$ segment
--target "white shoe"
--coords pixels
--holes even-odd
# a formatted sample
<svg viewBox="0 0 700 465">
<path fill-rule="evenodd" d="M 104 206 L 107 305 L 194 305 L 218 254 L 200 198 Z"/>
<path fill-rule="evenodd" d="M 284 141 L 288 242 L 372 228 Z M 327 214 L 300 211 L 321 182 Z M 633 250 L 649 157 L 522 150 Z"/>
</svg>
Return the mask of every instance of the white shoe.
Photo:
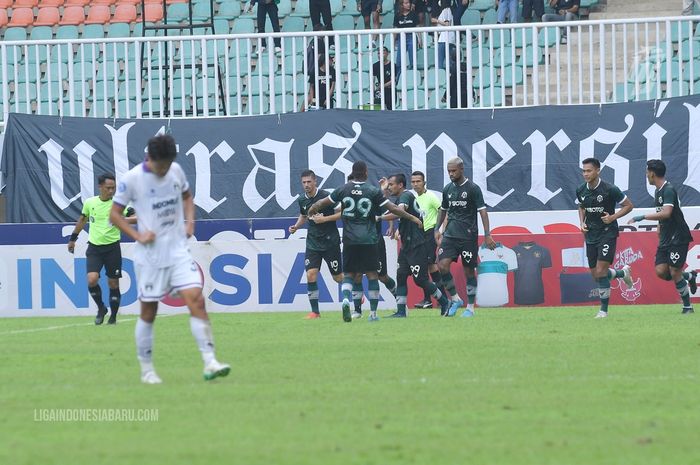
<svg viewBox="0 0 700 465">
<path fill-rule="evenodd" d="M 608 316 L 607 312 L 605 312 L 601 310 L 601 311 L 598 312 L 594 318 L 597 319 L 605 318 Z"/>
<path fill-rule="evenodd" d="M 281 53 L 282 50 L 280 46 L 275 46 L 274 49 L 275 53 Z"/>
<path fill-rule="evenodd" d="M 161 384 L 162 382 L 161 378 L 154 372 L 156 371 L 148 371 L 141 375 L 141 382 L 145 384 Z"/>
<path fill-rule="evenodd" d="M 628 289 L 632 289 L 634 285 L 633 280 L 631 273 L 631 268 L 629 265 L 625 265 L 622 269 L 623 273 L 624 273 L 623 278 L 622 278 Z"/>
<path fill-rule="evenodd" d="M 221 363 L 216 360 L 213 360 L 205 367 L 203 376 L 205 380 L 212 380 L 218 377 L 224 377 L 228 375 L 230 371 L 230 365 Z"/>
<path fill-rule="evenodd" d="M 362 318 L 362 313 L 358 312 L 353 312 L 351 316 L 352 319 L 358 319 Z"/>
</svg>

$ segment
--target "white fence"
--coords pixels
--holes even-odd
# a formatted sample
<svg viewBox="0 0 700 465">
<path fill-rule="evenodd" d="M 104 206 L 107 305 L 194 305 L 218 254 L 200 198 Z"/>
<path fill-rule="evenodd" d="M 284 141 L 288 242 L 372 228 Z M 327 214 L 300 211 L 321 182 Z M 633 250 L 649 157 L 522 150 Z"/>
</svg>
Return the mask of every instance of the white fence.
<svg viewBox="0 0 700 465">
<path fill-rule="evenodd" d="M 455 48 L 442 69 L 437 37 L 449 28 L 384 29 L 372 31 L 337 31 L 327 32 L 159 37 L 90 40 L 8 41 L 0 43 L 2 123 L 10 112 L 116 118 L 258 115 L 302 111 L 311 95 L 332 94 L 326 104 L 339 108 L 389 108 L 406 110 L 458 107 L 466 108 L 535 105 L 601 103 L 654 99 L 700 93 L 700 28 L 696 27 L 700 17 L 672 17 L 666 18 L 470 26 L 454 27 Z M 391 63 L 387 75 L 376 73 L 373 66 L 387 46 Z M 318 55 L 306 52 L 310 46 L 322 52 L 325 63 L 333 61 L 335 67 L 319 70 Z M 276 37 L 282 39 L 280 52 L 262 45 Z M 317 69 L 324 83 L 308 78 Z M 374 92 L 387 84 L 388 92 Z M 569 39 L 564 43 L 559 39 L 565 32 Z"/>
</svg>

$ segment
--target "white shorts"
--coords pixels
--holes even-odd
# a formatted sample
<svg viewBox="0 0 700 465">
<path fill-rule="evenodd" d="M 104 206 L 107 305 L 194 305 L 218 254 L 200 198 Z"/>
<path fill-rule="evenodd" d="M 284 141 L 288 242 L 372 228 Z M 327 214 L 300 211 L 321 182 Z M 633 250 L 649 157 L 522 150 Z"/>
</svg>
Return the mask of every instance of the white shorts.
<svg viewBox="0 0 700 465">
<path fill-rule="evenodd" d="M 140 301 L 147 302 L 157 302 L 169 294 L 177 292 L 184 289 L 195 288 L 203 288 L 202 279 L 197 264 L 190 258 L 186 258 L 181 261 L 173 265 L 166 267 L 153 267 L 146 264 L 135 264 L 136 279 L 138 287 L 138 297 Z"/>
</svg>

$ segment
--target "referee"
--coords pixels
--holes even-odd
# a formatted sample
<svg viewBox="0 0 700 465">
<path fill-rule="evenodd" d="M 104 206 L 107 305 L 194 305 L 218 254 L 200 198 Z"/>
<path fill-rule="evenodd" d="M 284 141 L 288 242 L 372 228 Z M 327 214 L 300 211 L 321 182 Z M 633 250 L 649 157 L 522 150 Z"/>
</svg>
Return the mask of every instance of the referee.
<svg viewBox="0 0 700 465">
<path fill-rule="evenodd" d="M 418 171 L 413 171 L 411 178 L 411 185 L 416 194 L 416 198 L 419 206 L 423 214 L 423 224 L 427 242 L 429 270 L 431 278 L 440 291 L 445 294 L 441 278 L 436 260 L 436 253 L 437 245 L 435 241 L 434 231 L 441 202 L 433 193 L 427 191 L 424 172 Z M 430 294 L 424 290 L 424 299 L 416 304 L 416 308 L 422 308 L 424 309 L 433 307 Z"/>
<path fill-rule="evenodd" d="M 102 300 L 102 292 L 98 282 L 101 269 L 105 267 L 109 289 L 109 300 L 111 313 L 107 324 L 116 324 L 116 317 L 120 305 L 121 295 L 119 287 L 122 261 L 120 244 L 121 234 L 118 228 L 112 225 L 109 218 L 116 187 L 115 176 L 108 173 L 98 176 L 99 195 L 89 198 L 84 202 L 82 212 L 68 243 L 68 252 L 74 253 L 75 243 L 85 224 L 89 221 L 89 229 L 88 246 L 86 252 L 88 289 L 98 308 L 95 320 L 95 325 L 101 325 L 107 312 L 106 308 Z M 132 208 L 128 208 L 125 212 L 125 216 L 130 217 L 134 212 Z M 136 217 L 131 217 L 128 222 L 135 223 Z"/>
</svg>

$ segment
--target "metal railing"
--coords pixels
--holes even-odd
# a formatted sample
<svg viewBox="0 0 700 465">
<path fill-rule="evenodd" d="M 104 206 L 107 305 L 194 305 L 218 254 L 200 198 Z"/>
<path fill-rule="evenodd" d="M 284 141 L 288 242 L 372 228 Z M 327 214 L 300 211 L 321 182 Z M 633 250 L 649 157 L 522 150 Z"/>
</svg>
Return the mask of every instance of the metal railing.
<svg viewBox="0 0 700 465">
<path fill-rule="evenodd" d="M 414 109 L 508 107 L 532 105 L 602 103 L 663 98 L 700 92 L 700 17 L 671 17 L 663 18 L 425 28 L 255 34 L 0 42 L 0 99 L 4 123 L 8 112 L 117 118 L 144 117 L 208 117 L 268 114 L 302 111 L 309 105 L 340 108 Z M 454 32 L 454 44 L 445 55 L 443 68 L 438 44 L 441 33 Z M 385 72 L 375 65 L 386 46 L 391 64 Z M 314 102 L 312 97 L 332 94 L 325 102 Z M 279 52 L 272 47 L 274 37 L 281 40 Z M 320 61 L 333 65 L 323 68 Z"/>
</svg>

